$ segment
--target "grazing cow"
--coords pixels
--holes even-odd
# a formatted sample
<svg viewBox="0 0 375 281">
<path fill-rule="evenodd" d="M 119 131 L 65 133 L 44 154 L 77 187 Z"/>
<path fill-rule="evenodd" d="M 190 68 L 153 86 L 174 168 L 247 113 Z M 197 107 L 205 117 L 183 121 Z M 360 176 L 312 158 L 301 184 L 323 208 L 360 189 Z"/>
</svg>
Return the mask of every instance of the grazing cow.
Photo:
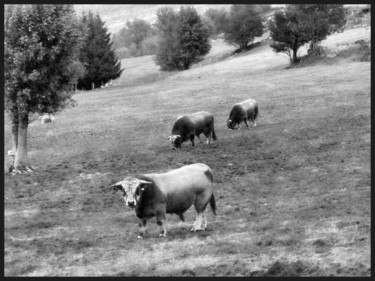
<svg viewBox="0 0 375 281">
<path fill-rule="evenodd" d="M 41 124 L 52 122 L 56 121 L 55 120 L 54 116 L 53 116 L 50 114 L 44 114 L 41 119 Z"/>
<path fill-rule="evenodd" d="M 251 99 L 248 99 L 248 100 L 238 103 L 235 104 L 232 109 L 230 113 L 229 118 L 227 121 L 227 125 L 229 129 L 234 130 L 237 124 L 239 129 L 240 127 L 240 123 L 243 121 L 248 128 L 247 120 L 252 121 L 255 128 L 256 124 L 256 121 L 255 121 L 258 115 L 258 104 L 255 100 Z"/>
<path fill-rule="evenodd" d="M 172 136 L 167 137 L 171 142 L 173 144 L 173 148 L 181 148 L 182 143 L 189 139 L 194 147 L 194 139 L 196 135 L 199 139 L 199 134 L 203 133 L 207 139 L 206 138 L 206 142 L 209 146 L 211 143 L 211 135 L 213 140 L 217 140 L 216 135 L 214 129 L 214 119 L 213 115 L 207 112 L 202 111 L 189 115 L 182 116 L 177 119 L 174 124 L 172 130 Z"/>
<path fill-rule="evenodd" d="M 135 177 L 127 177 L 123 180 L 111 186 L 116 190 L 122 191 L 124 200 L 127 206 L 134 208 L 139 221 L 140 232 L 138 238 L 143 238 L 145 233 L 146 225 L 147 220 L 155 216 L 157 224 L 160 226 L 161 230 L 159 237 L 166 236 L 165 217 L 166 213 L 177 214 L 183 222 L 184 220 L 184 212 L 194 205 L 197 215 L 191 231 L 205 230 L 207 223 L 205 212 L 206 208 L 209 202 L 215 216 L 216 205 L 213 193 L 213 179 L 211 170 L 207 165 L 200 163 L 187 165 L 165 173 L 160 173 L 146 174 Z"/>
</svg>

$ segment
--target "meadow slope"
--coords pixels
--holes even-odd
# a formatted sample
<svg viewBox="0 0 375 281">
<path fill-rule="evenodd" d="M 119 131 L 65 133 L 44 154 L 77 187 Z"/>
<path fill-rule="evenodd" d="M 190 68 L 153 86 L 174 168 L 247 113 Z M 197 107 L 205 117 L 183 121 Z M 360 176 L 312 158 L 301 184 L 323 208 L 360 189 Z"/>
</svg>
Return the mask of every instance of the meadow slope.
<svg viewBox="0 0 375 281">
<path fill-rule="evenodd" d="M 116 86 L 94 91 L 76 93 L 77 107 L 68 109 L 56 116 L 56 122 L 43 125 L 35 121 L 29 128 L 28 145 L 30 162 L 38 171 L 29 175 L 5 176 L 4 207 L 4 271 L 6 276 L 330 276 L 369 276 L 371 271 L 370 244 L 370 78 L 371 62 L 346 61 L 285 70 L 289 58 L 273 53 L 265 43 L 258 48 L 183 72 L 162 74 L 158 70 L 144 67 L 153 63 L 150 57 L 123 61 L 127 67 Z M 145 240 L 137 240 L 138 225 L 134 211 L 126 208 L 120 195 L 107 187 L 128 175 L 164 171 L 195 162 L 202 162 L 212 167 L 218 216 L 208 211 L 208 230 L 192 234 L 189 230 L 194 218 L 194 210 L 188 210 L 185 222 L 180 222 L 177 216 L 167 215 L 167 238 L 157 238 L 158 228 L 154 219 L 149 222 Z M 173 151 L 167 139 L 176 116 L 201 110 L 210 111 L 215 117 L 215 128 L 218 140 L 209 147 L 197 140 L 195 148 L 185 142 L 181 150 Z M 260 116 L 256 126 L 233 131 L 227 130 L 226 123 L 232 104 L 251 97 L 259 102 Z M 5 152 L 10 146 L 10 127 L 5 117 Z"/>
</svg>

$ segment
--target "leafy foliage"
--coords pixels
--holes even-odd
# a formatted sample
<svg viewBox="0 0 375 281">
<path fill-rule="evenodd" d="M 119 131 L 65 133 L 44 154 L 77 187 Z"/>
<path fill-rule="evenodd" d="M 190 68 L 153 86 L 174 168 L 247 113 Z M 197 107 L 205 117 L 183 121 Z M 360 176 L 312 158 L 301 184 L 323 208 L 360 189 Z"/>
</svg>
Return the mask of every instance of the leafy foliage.
<svg viewBox="0 0 375 281">
<path fill-rule="evenodd" d="M 204 17 L 208 22 L 208 26 L 210 27 L 211 33 L 213 35 L 218 35 L 224 32 L 226 26 L 228 11 L 224 8 L 218 9 L 210 8 L 205 12 Z"/>
<path fill-rule="evenodd" d="M 264 27 L 261 18 L 259 5 L 232 5 L 226 22 L 226 26 L 224 30 L 224 40 L 230 44 L 238 45 L 241 50 L 246 48 L 250 42 L 254 41 L 254 37 L 262 36 Z"/>
<path fill-rule="evenodd" d="M 300 47 L 306 43 L 311 42 L 311 50 L 316 43 L 326 38 L 328 35 L 342 27 L 345 23 L 345 12 L 343 5 L 303 4 L 299 4 L 297 5 L 288 5 L 285 12 L 276 12 L 273 19 L 269 24 L 270 34 L 275 42 L 270 46 L 277 52 L 283 52 L 289 55 L 291 62 L 298 62 L 297 52 Z"/>
<path fill-rule="evenodd" d="M 71 100 L 71 95 L 67 89 L 68 85 L 82 73 L 82 66 L 79 62 L 77 57 L 80 38 L 77 26 L 78 24 L 73 8 L 69 5 L 6 5 L 5 12 L 4 57 L 4 75 L 6 92 L 5 93 L 5 107 L 9 112 L 14 110 L 35 113 L 54 113 L 62 109 Z"/>
<path fill-rule="evenodd" d="M 110 34 L 104 23 L 98 15 L 94 16 L 91 10 L 87 15 L 83 13 L 81 20 L 83 26 L 82 28 L 86 33 L 84 37 L 84 43 L 80 51 L 80 61 L 84 64 L 86 71 L 85 77 L 78 79 L 78 87 L 86 89 L 91 89 L 93 82 L 95 87 L 95 88 L 99 87 L 112 79 L 118 78 L 121 74 L 123 70 L 121 67 L 121 63 L 116 57 L 115 53 L 112 49 L 112 44 L 110 40 Z"/>
<path fill-rule="evenodd" d="M 209 30 L 193 7 L 181 7 L 179 11 L 177 12 L 168 7 L 162 7 L 157 12 L 157 21 L 155 25 L 158 30 L 158 45 L 155 60 L 156 64 L 160 66 L 162 70 L 182 70 L 189 69 L 192 64 L 202 59 L 209 51 L 211 47 L 209 40 Z"/>
<path fill-rule="evenodd" d="M 129 56 L 141 56 L 154 54 L 156 50 L 156 29 L 150 24 L 146 21 L 141 19 L 134 19 L 136 20 L 126 22 L 126 26 L 113 36 L 114 47 L 117 49 L 124 48 L 124 47 L 129 50 Z"/>
</svg>

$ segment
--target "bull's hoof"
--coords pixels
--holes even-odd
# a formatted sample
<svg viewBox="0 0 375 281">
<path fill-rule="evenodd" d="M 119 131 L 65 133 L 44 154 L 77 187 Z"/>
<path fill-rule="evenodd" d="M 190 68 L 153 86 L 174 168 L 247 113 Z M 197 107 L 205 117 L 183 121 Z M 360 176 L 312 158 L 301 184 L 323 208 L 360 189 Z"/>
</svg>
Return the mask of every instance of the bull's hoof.
<svg viewBox="0 0 375 281">
<path fill-rule="evenodd" d="M 165 233 L 161 233 L 160 232 L 159 237 L 166 237 L 166 234 Z"/>
<path fill-rule="evenodd" d="M 143 236 L 139 235 L 136 237 L 139 239 L 143 239 Z"/>
</svg>

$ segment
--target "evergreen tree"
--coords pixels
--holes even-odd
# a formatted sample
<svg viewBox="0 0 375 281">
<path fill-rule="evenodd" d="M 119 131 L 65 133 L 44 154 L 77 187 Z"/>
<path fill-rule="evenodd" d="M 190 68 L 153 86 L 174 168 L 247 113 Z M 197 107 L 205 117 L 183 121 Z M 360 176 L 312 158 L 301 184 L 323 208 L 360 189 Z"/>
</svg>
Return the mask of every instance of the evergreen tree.
<svg viewBox="0 0 375 281">
<path fill-rule="evenodd" d="M 12 150 L 15 154 L 14 160 L 11 169 L 14 173 L 23 173 L 32 170 L 27 157 L 27 132 L 29 121 L 29 113 L 57 113 L 72 102 L 71 94 L 68 90 L 70 83 L 74 80 L 82 67 L 77 58 L 80 39 L 78 28 L 78 23 L 71 5 L 5 5 L 4 22 L 4 75 L 5 109 L 9 115 L 12 123 Z"/>
<path fill-rule="evenodd" d="M 259 5 L 232 5 L 226 22 L 226 26 L 224 30 L 224 40 L 230 44 L 238 45 L 240 50 L 243 50 L 247 48 L 248 44 L 253 42 L 254 38 L 262 35 L 264 28 L 259 10 L 260 10 Z"/>
<path fill-rule="evenodd" d="M 182 70 L 189 69 L 192 64 L 202 59 L 209 51 L 211 47 L 209 40 L 209 30 L 193 7 L 181 7 L 179 11 L 177 12 L 168 7 L 163 7 L 157 11 L 157 21 L 155 25 L 157 28 L 159 33 L 159 37 L 155 60 L 156 64 L 160 65 L 162 70 Z"/>
<path fill-rule="evenodd" d="M 104 23 L 98 15 L 94 16 L 91 10 L 87 15 L 83 14 L 81 21 L 84 27 L 82 29 L 86 31 L 86 34 L 83 45 L 80 51 L 80 61 L 84 64 L 86 71 L 86 75 L 82 78 L 78 80 L 78 87 L 83 88 L 87 90 L 92 89 L 92 82 L 95 88 L 97 88 L 108 82 L 112 79 L 118 78 L 121 74 L 123 70 L 121 67 L 121 63 L 116 57 L 114 50 L 112 50 L 112 44 L 110 40 L 110 34 Z"/>
</svg>

